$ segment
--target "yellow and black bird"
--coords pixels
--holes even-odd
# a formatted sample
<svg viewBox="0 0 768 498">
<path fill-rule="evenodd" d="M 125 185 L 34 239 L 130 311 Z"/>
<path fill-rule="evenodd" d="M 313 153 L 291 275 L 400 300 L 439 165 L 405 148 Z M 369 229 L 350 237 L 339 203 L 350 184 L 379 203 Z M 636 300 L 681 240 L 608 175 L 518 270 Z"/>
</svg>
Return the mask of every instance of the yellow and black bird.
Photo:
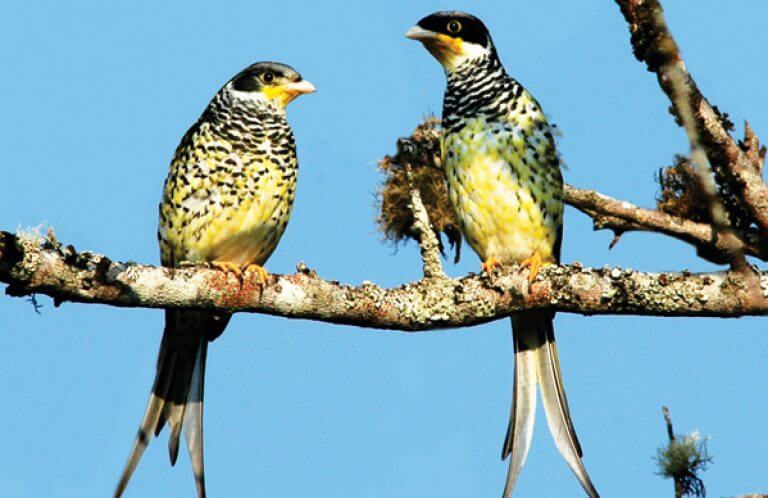
<svg viewBox="0 0 768 498">
<path fill-rule="evenodd" d="M 288 223 L 295 193 L 298 166 L 294 138 L 285 116 L 286 105 L 299 95 L 316 91 L 314 86 L 288 65 L 271 62 L 260 62 L 247 67 L 224 85 L 214 97 L 198 120 L 183 137 L 174 155 L 164 187 L 158 235 L 162 265 L 172 267 L 188 264 L 205 263 L 240 276 L 242 272 L 253 272 L 263 285 L 268 275 L 262 266 L 275 249 Z M 127 463 L 115 492 L 115 497 L 121 496 L 151 437 L 157 436 L 167 422 L 170 428 L 169 445 L 171 465 L 178 457 L 180 433 L 184 429 L 199 498 L 205 498 L 202 419 L 205 366 L 208 342 L 220 336 L 232 315 L 225 313 L 165 310 L 165 327 L 158 359 L 156 377 L 146 412 Z"/>
<path fill-rule="evenodd" d="M 443 112 L 442 158 L 451 202 L 466 240 L 483 261 L 483 269 L 489 273 L 499 264 L 517 263 L 529 267 L 531 283 L 542 264 L 558 264 L 560 255 L 563 217 L 563 181 L 551 126 L 537 101 L 523 86 L 507 74 L 499 59 L 487 28 L 478 18 L 462 12 L 449 11 L 434 13 L 420 20 L 405 36 L 421 42 L 444 68 L 447 80 Z M 510 420 L 501 458 L 511 457 L 503 497 L 511 494 L 529 449 L 535 419 L 536 385 L 540 386 L 548 423 L 558 448 L 588 495 L 593 498 L 598 496 L 581 460 L 582 451 L 572 424 L 561 375 L 553 328 L 553 312 L 533 311 L 513 315 L 512 323 L 515 358 L 513 401 Z"/>
</svg>

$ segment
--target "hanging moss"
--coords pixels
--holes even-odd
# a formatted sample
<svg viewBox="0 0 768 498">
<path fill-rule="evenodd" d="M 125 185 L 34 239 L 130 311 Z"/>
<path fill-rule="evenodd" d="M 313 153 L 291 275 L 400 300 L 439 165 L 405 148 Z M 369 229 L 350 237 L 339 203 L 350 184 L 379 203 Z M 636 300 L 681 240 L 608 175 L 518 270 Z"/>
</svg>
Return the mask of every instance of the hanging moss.
<svg viewBox="0 0 768 498">
<path fill-rule="evenodd" d="M 377 201 L 378 214 L 376 220 L 379 230 L 383 233 L 385 240 L 398 244 L 410 238 L 415 238 L 413 227 L 414 218 L 410 205 L 410 193 L 406 167 L 410 167 L 413 185 L 419 190 L 424 205 L 428 213 L 432 227 L 441 243 L 441 251 L 444 250 L 441 234 L 445 235 L 451 247 L 455 249 L 455 261 L 459 261 L 461 245 L 461 236 L 452 206 L 449 201 L 445 179 L 441 164 L 439 119 L 430 117 L 417 127 L 411 136 L 400 138 L 397 143 L 397 151 L 393 156 L 387 155 L 378 164 L 384 176 L 384 181 L 377 193 Z"/>
</svg>

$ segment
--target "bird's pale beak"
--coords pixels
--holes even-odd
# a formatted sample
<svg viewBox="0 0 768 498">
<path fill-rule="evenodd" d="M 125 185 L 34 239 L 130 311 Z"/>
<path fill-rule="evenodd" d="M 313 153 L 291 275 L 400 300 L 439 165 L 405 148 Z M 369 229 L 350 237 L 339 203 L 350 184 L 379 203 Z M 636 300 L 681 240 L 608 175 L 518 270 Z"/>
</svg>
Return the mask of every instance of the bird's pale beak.
<svg viewBox="0 0 768 498">
<path fill-rule="evenodd" d="M 292 94 L 298 95 L 312 93 L 316 92 L 316 88 L 312 83 L 307 80 L 300 80 L 300 81 L 288 83 L 284 85 L 285 91 Z"/>
<path fill-rule="evenodd" d="M 457 58 L 463 55 L 463 40 L 457 37 L 453 37 L 448 35 L 425 29 L 418 25 L 416 25 L 406 32 L 405 37 L 421 42 L 430 53 L 445 67 L 453 67 Z"/>
<path fill-rule="evenodd" d="M 432 31 L 427 30 L 417 25 L 407 31 L 405 35 L 407 38 L 415 40 L 425 42 L 423 41 L 434 40 L 436 37 L 436 33 Z"/>
<path fill-rule="evenodd" d="M 286 105 L 300 95 L 317 92 L 315 86 L 310 82 L 306 80 L 299 80 L 299 81 L 287 83 L 279 87 L 278 86 L 279 96 L 283 103 L 283 105 Z"/>
</svg>

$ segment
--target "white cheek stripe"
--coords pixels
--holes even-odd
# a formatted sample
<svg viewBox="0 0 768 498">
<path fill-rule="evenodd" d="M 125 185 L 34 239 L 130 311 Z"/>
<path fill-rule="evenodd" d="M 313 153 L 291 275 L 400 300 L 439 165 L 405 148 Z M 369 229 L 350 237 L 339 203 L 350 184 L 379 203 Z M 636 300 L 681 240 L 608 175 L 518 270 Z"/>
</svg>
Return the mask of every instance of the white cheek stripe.
<svg viewBox="0 0 768 498">
<path fill-rule="evenodd" d="M 228 97 L 237 100 L 242 100 L 258 102 L 267 103 L 268 99 L 264 95 L 262 92 L 258 91 L 247 92 L 234 89 L 232 86 L 228 86 L 225 91 Z"/>
<path fill-rule="evenodd" d="M 457 67 L 464 62 L 471 59 L 476 59 L 490 54 L 490 50 L 483 46 L 475 43 L 463 42 L 462 47 L 464 54 L 456 57 L 451 63 L 453 67 Z"/>
</svg>

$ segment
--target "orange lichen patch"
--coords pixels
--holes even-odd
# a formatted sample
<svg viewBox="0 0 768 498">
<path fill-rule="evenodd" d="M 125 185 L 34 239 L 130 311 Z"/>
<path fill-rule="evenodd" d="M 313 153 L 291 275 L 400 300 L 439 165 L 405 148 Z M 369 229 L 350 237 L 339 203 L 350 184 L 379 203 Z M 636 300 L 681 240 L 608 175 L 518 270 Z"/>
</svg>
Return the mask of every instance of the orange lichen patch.
<svg viewBox="0 0 768 498">
<path fill-rule="evenodd" d="M 248 266 L 244 271 L 237 265 L 239 272 L 231 271 L 229 263 L 223 267 L 220 263 L 212 264 L 218 271 L 208 273 L 204 284 L 221 292 L 221 297 L 216 304 L 230 308 L 245 308 L 253 305 L 256 295 L 260 296 L 264 288 L 273 277 L 262 267 L 254 265 Z"/>
<path fill-rule="evenodd" d="M 219 306 L 230 308 L 243 308 L 253 303 L 253 288 L 259 286 L 252 286 L 240 280 L 231 273 L 216 271 L 207 273 L 205 280 L 204 285 L 220 292 L 219 297 L 215 304 Z"/>
<path fill-rule="evenodd" d="M 272 276 L 265 271 L 262 273 L 255 273 L 247 275 L 243 280 L 240 289 L 240 291 L 252 296 L 257 293 L 260 294 L 265 286 L 269 283 L 272 278 Z"/>
<path fill-rule="evenodd" d="M 247 292 L 239 289 L 236 291 L 223 293 L 221 297 L 216 304 L 231 309 L 239 309 L 248 307 L 253 304 L 253 292 Z M 255 291 L 257 293 L 261 293 L 260 289 Z"/>
<path fill-rule="evenodd" d="M 249 264 L 245 269 L 246 276 L 254 276 L 259 285 L 263 286 L 268 282 L 269 278 L 269 274 L 265 268 L 259 265 L 255 264 Z"/>
<path fill-rule="evenodd" d="M 527 303 L 540 302 L 548 300 L 552 291 L 551 285 L 549 281 L 538 281 L 534 283 L 532 282 L 529 286 L 529 292 L 525 296 L 525 302 Z"/>
</svg>

